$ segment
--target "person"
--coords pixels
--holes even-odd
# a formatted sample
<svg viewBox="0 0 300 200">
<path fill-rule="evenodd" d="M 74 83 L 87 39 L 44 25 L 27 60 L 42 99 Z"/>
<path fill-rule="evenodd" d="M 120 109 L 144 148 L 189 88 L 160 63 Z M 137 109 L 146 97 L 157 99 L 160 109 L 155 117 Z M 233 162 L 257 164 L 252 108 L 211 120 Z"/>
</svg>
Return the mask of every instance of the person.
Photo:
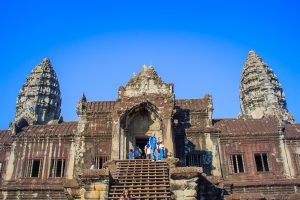
<svg viewBox="0 0 300 200">
<path fill-rule="evenodd" d="M 118 199 L 120 200 L 124 200 L 124 195 L 120 195 L 122 196 Z"/>
<path fill-rule="evenodd" d="M 151 160 L 153 161 L 157 160 L 157 141 L 154 130 L 152 133 L 152 136 L 150 136 L 149 141 L 149 142 L 151 149 Z"/>
<path fill-rule="evenodd" d="M 134 157 L 135 159 L 139 159 L 141 155 L 142 151 L 139 147 L 140 146 L 136 146 L 134 150 Z"/>
<path fill-rule="evenodd" d="M 158 156 L 157 160 L 161 160 L 160 153 L 160 147 L 159 149 L 160 145 L 160 140 L 157 144 L 157 149 L 156 147 L 157 151 L 157 156 Z"/>
<path fill-rule="evenodd" d="M 124 199 L 125 200 L 132 200 L 131 196 L 129 192 L 129 190 L 125 189 L 123 193 Z"/>
<path fill-rule="evenodd" d="M 147 159 L 147 143 L 144 147 L 144 153 L 146 156 L 145 158 Z"/>
<path fill-rule="evenodd" d="M 128 155 L 129 159 L 129 160 L 133 160 L 133 150 L 131 148 Z"/>
<path fill-rule="evenodd" d="M 159 156 L 161 160 L 164 158 L 164 146 L 162 142 L 160 142 L 159 146 L 160 152 L 160 156 Z"/>
<path fill-rule="evenodd" d="M 151 149 L 149 144 L 149 140 L 145 146 L 144 150 L 146 157 L 146 159 L 150 159 L 151 155 Z"/>
<path fill-rule="evenodd" d="M 96 168 L 95 162 L 92 162 L 91 165 L 90 169 L 93 170 L 97 169 Z"/>
</svg>

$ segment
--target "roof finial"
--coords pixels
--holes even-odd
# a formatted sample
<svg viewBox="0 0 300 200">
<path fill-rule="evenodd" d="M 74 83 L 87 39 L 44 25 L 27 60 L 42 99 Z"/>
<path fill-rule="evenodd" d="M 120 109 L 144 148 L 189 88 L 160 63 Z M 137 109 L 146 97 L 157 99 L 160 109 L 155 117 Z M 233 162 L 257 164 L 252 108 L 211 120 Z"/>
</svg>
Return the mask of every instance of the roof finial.
<svg viewBox="0 0 300 200">
<path fill-rule="evenodd" d="M 83 91 L 82 95 L 81 100 L 82 101 L 86 102 L 87 100 L 85 93 Z"/>
<path fill-rule="evenodd" d="M 51 60 L 47 57 L 46 56 L 43 60 L 43 62 L 49 62 Z"/>
<path fill-rule="evenodd" d="M 145 63 L 142 67 L 142 72 L 148 71 L 147 70 L 148 68 L 146 64 Z"/>
<path fill-rule="evenodd" d="M 252 48 L 248 53 L 248 55 L 256 55 L 256 53 Z"/>
</svg>

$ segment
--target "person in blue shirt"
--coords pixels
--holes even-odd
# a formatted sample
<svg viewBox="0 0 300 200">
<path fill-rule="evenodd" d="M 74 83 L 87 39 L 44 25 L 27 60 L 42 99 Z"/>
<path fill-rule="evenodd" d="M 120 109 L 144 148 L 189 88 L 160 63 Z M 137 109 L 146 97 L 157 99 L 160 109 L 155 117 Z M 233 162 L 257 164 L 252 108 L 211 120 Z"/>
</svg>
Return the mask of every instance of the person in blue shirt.
<svg viewBox="0 0 300 200">
<path fill-rule="evenodd" d="M 158 159 L 157 148 L 157 139 L 155 135 L 155 133 L 153 130 L 152 135 L 151 137 L 150 135 L 149 142 L 151 149 L 151 160 L 153 161 Z"/>
<path fill-rule="evenodd" d="M 164 157 L 164 153 L 165 155 L 164 150 L 164 146 L 162 142 L 160 142 L 160 144 L 158 146 L 159 150 L 160 148 L 160 152 L 159 157 L 161 161 Z"/>
<path fill-rule="evenodd" d="M 136 146 L 134 149 L 134 158 L 136 159 L 140 159 L 141 158 L 142 150 L 138 147 L 140 146 Z"/>
<path fill-rule="evenodd" d="M 129 160 L 133 160 L 133 151 L 134 150 L 130 149 L 129 154 Z"/>
</svg>

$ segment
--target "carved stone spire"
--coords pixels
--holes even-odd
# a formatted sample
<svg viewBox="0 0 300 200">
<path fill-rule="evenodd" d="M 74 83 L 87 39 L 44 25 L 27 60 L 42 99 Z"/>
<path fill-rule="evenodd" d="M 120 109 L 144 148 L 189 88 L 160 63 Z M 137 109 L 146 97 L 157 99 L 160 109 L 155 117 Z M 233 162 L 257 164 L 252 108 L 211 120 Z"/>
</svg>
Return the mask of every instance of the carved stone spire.
<svg viewBox="0 0 300 200">
<path fill-rule="evenodd" d="M 24 126 L 24 125 L 43 124 L 53 123 L 57 122 L 61 119 L 60 115 L 61 111 L 61 100 L 59 83 L 55 72 L 53 68 L 49 59 L 45 58 L 40 64 L 33 69 L 19 93 L 16 104 L 16 116 L 13 124 L 20 128 Z"/>
<path fill-rule="evenodd" d="M 241 117 L 257 119 L 274 116 L 283 121 L 289 123 L 294 123 L 293 117 L 288 111 L 286 107 L 286 101 L 284 93 L 281 85 L 279 82 L 277 77 L 269 66 L 263 62 L 263 61 L 254 51 L 250 51 L 247 59 L 242 71 L 240 87 L 240 95 Z"/>
</svg>

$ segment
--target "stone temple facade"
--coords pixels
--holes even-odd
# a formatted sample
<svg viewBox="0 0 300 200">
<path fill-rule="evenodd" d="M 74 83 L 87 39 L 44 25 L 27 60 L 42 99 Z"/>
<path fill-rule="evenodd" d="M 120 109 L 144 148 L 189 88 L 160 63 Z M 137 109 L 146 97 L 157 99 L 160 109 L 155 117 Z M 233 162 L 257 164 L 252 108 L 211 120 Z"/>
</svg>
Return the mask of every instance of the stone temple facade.
<svg viewBox="0 0 300 200">
<path fill-rule="evenodd" d="M 45 59 L 31 72 L 17 97 L 16 116 L 8 129 L 0 131 L 0 199 L 108 199 L 110 187 L 116 170 L 114 162 L 127 159 L 128 151 L 137 145 L 144 145 L 151 132 L 155 131 L 158 140 L 164 143 L 167 157 L 165 161 L 169 164 L 171 199 L 300 199 L 300 124 L 295 124 L 293 118 L 286 108 L 286 102 L 282 87 L 274 73 L 255 52 L 250 51 L 242 72 L 240 87 L 240 102 L 241 112 L 238 118 L 228 119 L 213 119 L 213 97 L 207 94 L 201 99 L 176 99 L 174 92 L 174 85 L 166 83 L 159 77 L 153 67 L 143 66 L 141 72 L 130 79 L 126 85 L 119 87 L 117 100 L 111 101 L 91 101 L 83 94 L 76 107 L 78 122 L 64 122 L 60 116 L 61 102 L 59 82 L 49 59 Z M 88 170 L 93 161 L 96 165 L 97 170 Z"/>
</svg>

